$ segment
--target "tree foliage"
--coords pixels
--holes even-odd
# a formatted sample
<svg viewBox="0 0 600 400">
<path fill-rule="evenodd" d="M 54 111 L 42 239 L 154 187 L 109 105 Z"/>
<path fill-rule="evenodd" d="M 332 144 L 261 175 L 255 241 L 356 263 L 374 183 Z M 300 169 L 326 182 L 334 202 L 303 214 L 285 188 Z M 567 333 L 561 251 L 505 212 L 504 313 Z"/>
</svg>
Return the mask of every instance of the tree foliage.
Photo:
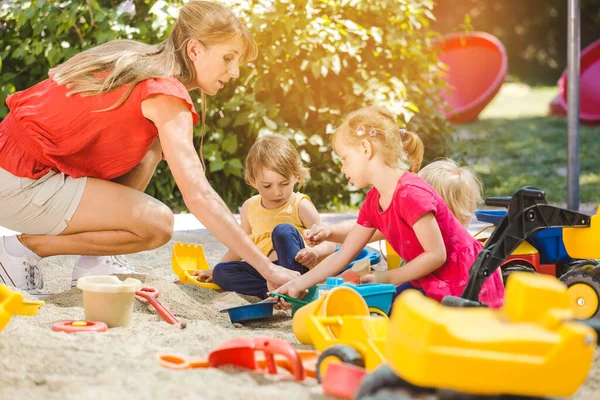
<svg viewBox="0 0 600 400">
<path fill-rule="evenodd" d="M 290 138 L 311 170 L 311 178 L 305 190 L 319 207 L 333 209 L 357 203 L 363 198 L 363 192 L 349 189 L 332 154 L 328 136 L 350 111 L 372 104 L 387 106 L 399 116 L 399 124 L 420 133 L 426 145 L 428 159 L 443 154 L 449 127 L 443 117 L 439 91 L 443 84 L 435 51 L 436 34 L 431 28 L 433 0 L 276 0 L 221 0 L 243 20 L 254 34 L 260 50 L 258 59 L 242 67 L 239 79 L 208 100 L 207 126 L 203 154 L 207 162 L 207 174 L 213 186 L 234 211 L 252 192 L 243 179 L 243 161 L 251 145 L 260 134 L 277 133 Z M 165 39 L 181 1 L 149 0 L 131 0 L 123 3 L 107 0 L 20 1 L 8 0 L 0 9 L 0 39 L 3 44 L 0 55 L 3 64 L 0 73 L 0 117 L 6 116 L 5 97 L 16 90 L 22 90 L 46 78 L 48 68 L 67 59 L 83 49 L 118 38 L 128 38 L 154 43 Z M 165 164 L 161 164 L 147 191 L 173 208 L 183 209 L 182 199 Z"/>
</svg>

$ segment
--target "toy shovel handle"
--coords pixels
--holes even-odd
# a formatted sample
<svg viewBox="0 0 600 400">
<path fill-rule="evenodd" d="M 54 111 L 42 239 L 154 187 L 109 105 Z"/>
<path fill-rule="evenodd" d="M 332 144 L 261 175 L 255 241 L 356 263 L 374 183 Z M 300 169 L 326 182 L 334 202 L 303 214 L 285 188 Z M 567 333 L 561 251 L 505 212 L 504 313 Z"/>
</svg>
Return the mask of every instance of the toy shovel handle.
<svg viewBox="0 0 600 400">
<path fill-rule="evenodd" d="M 306 301 L 291 297 L 290 296 L 274 292 L 270 292 L 268 296 L 274 297 L 278 297 L 282 298 L 290 303 L 301 306 L 308 304 Z"/>
</svg>

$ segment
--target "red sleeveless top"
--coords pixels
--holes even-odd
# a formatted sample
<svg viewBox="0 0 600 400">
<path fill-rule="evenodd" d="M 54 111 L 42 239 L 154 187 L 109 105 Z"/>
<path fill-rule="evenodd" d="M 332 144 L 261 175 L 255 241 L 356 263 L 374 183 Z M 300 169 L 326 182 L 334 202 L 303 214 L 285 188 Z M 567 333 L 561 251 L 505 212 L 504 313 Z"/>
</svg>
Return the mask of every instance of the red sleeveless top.
<svg viewBox="0 0 600 400">
<path fill-rule="evenodd" d="M 128 85 L 100 96 L 87 96 L 75 95 L 67 97 L 67 87 L 58 85 L 50 77 L 26 90 L 12 94 L 6 101 L 10 112 L 0 124 L 0 167 L 16 176 L 34 179 L 39 179 L 51 170 L 59 171 L 74 178 L 89 177 L 110 180 L 129 172 L 141 161 L 158 135 L 155 125 L 142 115 L 141 101 L 152 94 L 164 94 L 181 98 L 187 102 L 195 124 L 199 119 L 190 96 L 184 85 L 174 77 L 145 80 L 137 84 L 125 102 L 115 109 L 108 111 L 96 112 L 114 105 L 127 90 Z"/>
</svg>

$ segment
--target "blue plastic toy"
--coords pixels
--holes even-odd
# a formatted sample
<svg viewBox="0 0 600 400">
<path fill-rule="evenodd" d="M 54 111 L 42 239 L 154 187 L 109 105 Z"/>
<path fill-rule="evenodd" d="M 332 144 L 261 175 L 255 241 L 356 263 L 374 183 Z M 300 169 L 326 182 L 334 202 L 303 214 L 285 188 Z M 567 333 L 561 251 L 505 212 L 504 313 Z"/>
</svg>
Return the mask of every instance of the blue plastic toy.
<svg viewBox="0 0 600 400">
<path fill-rule="evenodd" d="M 221 313 L 227 312 L 232 323 L 236 323 L 246 321 L 269 318 L 273 315 L 273 309 L 275 302 L 269 302 L 265 301 L 246 305 L 238 306 L 220 310 Z"/>
<path fill-rule="evenodd" d="M 326 279 L 326 283 L 317 285 L 317 295 L 320 296 L 324 292 L 332 289 L 338 286 L 347 286 L 357 291 L 365 300 L 369 308 L 376 308 L 388 314 L 391 308 L 392 301 L 396 291 L 395 285 L 391 284 L 383 284 L 379 283 L 369 284 L 361 284 L 357 285 L 346 283 L 345 284 L 342 278 L 332 277 Z"/>
<path fill-rule="evenodd" d="M 354 261 L 353 261 L 344 268 L 341 272 L 342 272 L 350 268 L 357 262 L 365 258 L 368 258 L 371 265 L 374 265 L 380 262 L 381 256 L 379 253 L 368 248 L 365 248 L 361 250 L 361 251 L 357 256 Z M 336 251 L 339 251 L 339 248 L 337 248 Z"/>
</svg>

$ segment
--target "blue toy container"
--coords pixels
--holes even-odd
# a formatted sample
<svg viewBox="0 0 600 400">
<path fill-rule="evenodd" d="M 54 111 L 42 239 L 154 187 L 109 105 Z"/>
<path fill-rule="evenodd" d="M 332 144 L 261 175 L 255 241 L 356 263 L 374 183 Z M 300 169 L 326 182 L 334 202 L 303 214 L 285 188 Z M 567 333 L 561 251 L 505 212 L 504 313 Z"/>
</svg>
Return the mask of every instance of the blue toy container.
<svg viewBox="0 0 600 400">
<path fill-rule="evenodd" d="M 275 302 L 256 302 L 258 303 L 249 304 L 220 310 L 221 313 L 227 312 L 229 316 L 232 323 L 261 319 L 270 318 L 273 314 L 273 309 Z"/>
<path fill-rule="evenodd" d="M 332 289 L 338 286 L 347 286 L 357 291 L 365 300 L 369 308 L 376 308 L 388 314 L 389 314 L 393 298 L 396 292 L 396 287 L 392 284 L 383 284 L 379 283 L 371 284 L 361 284 L 357 285 L 346 283 L 345 284 L 342 278 L 331 277 L 326 279 L 326 283 L 317 285 L 317 296 L 320 297 L 324 292 Z"/>
<path fill-rule="evenodd" d="M 540 262 L 543 264 L 553 264 L 559 262 L 567 262 L 571 260 L 566 250 L 562 237 L 562 228 L 547 228 L 530 235 L 528 240 L 538 251 L 540 255 Z"/>
<path fill-rule="evenodd" d="M 365 258 L 369 259 L 371 265 L 374 265 L 380 262 L 381 256 L 379 253 L 368 248 L 363 248 L 359 254 L 357 256 L 354 261 L 353 261 L 344 268 L 340 273 L 350 268 L 357 262 Z M 337 251 L 340 249 L 338 248 L 335 250 Z"/>
</svg>

